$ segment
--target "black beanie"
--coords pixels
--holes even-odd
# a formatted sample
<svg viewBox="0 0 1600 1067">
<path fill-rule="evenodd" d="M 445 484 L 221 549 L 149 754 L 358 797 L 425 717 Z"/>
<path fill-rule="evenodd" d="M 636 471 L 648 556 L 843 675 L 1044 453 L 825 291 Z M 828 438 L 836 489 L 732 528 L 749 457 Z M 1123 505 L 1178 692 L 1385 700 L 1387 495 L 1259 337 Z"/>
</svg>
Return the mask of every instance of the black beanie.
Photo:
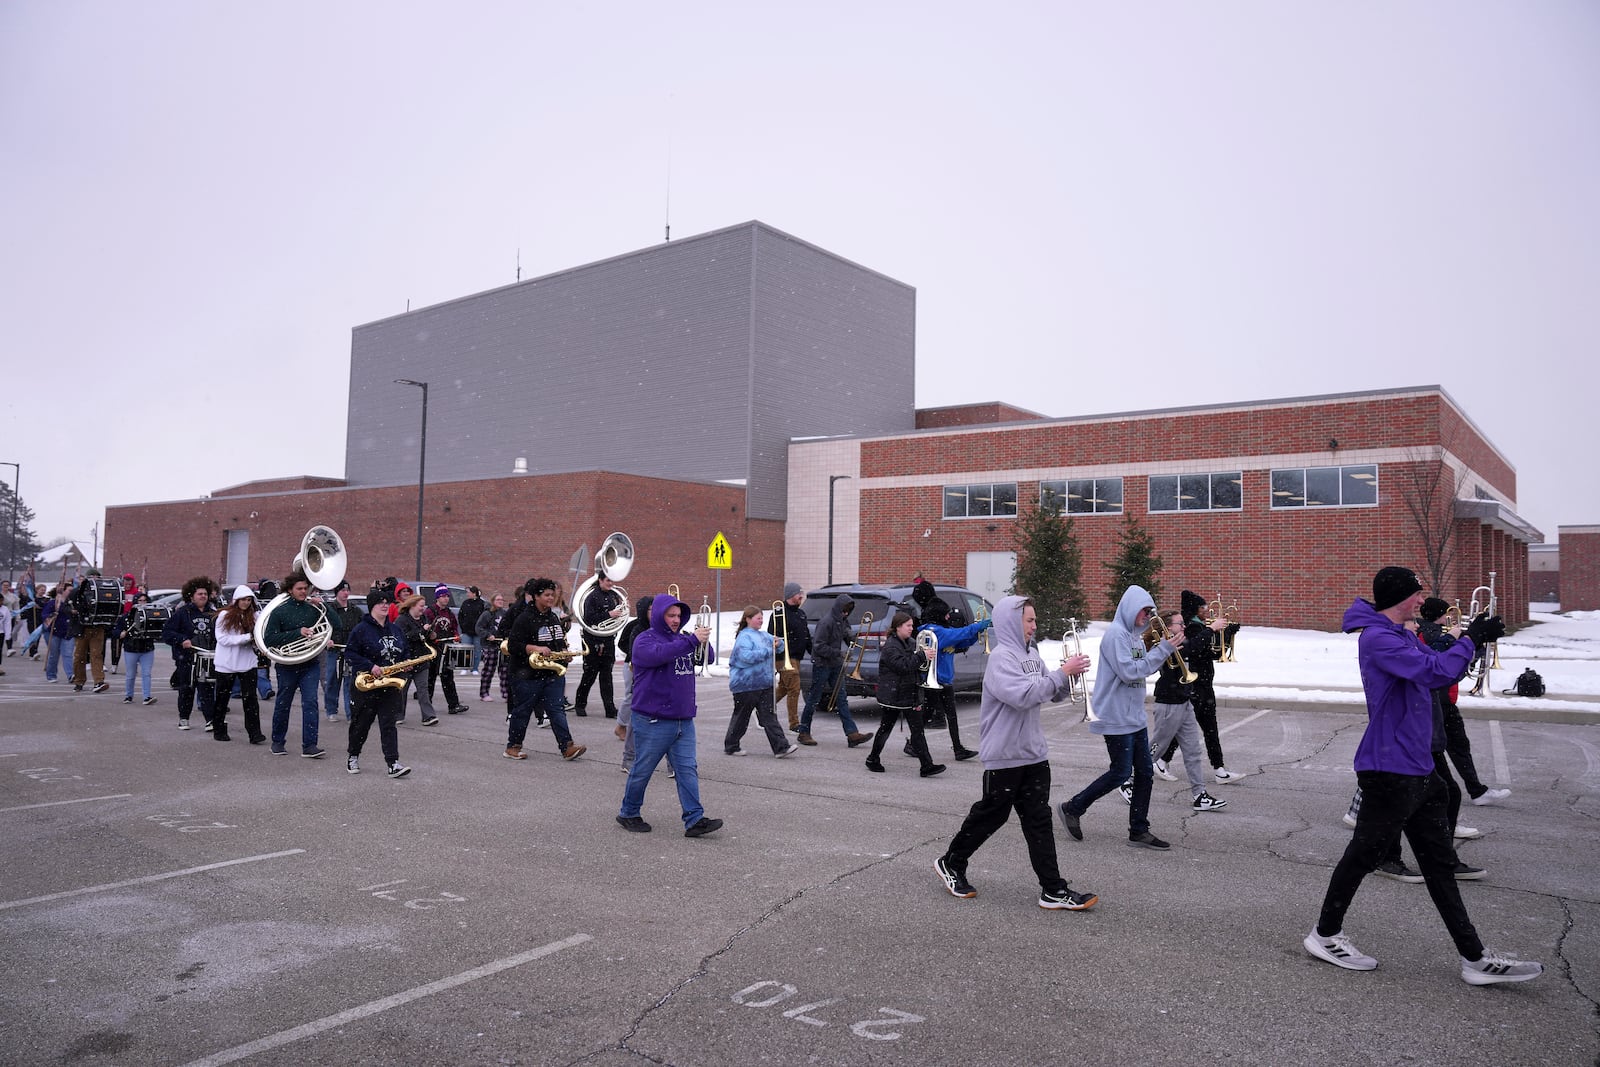
<svg viewBox="0 0 1600 1067">
<path fill-rule="evenodd" d="M 1419 610 L 1419 614 L 1422 619 L 1432 622 L 1438 620 L 1449 609 L 1449 605 L 1445 600 L 1435 597 L 1428 597 L 1422 604 Z"/>
<path fill-rule="evenodd" d="M 923 579 L 914 585 L 911 595 L 912 600 L 920 607 L 925 607 L 936 595 L 935 587 Z"/>
<path fill-rule="evenodd" d="M 1373 578 L 1373 602 L 1378 611 L 1383 611 L 1398 604 L 1421 589 L 1421 584 L 1414 572 L 1406 567 L 1389 566 L 1381 569 Z"/>
</svg>

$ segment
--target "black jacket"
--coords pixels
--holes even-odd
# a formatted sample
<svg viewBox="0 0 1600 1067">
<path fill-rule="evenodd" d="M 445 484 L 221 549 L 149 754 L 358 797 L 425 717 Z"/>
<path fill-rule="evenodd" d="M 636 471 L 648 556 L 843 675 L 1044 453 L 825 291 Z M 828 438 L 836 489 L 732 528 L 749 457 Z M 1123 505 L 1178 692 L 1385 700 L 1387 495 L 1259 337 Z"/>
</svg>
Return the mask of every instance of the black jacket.
<svg viewBox="0 0 1600 1067">
<path fill-rule="evenodd" d="M 566 634 L 560 618 L 554 611 L 540 611 L 536 605 L 529 604 L 516 618 L 508 635 L 508 678 L 524 676 L 545 679 L 555 676 L 555 671 L 533 669 L 528 665 L 527 645 L 541 645 L 557 652 L 567 648 Z"/>
<path fill-rule="evenodd" d="M 848 620 L 848 613 L 854 602 L 842 596 L 837 598 L 831 606 L 828 616 L 818 623 L 811 652 L 814 662 L 821 666 L 840 666 L 843 662 L 845 649 L 852 640 L 853 632 Z"/>
<path fill-rule="evenodd" d="M 476 629 L 479 618 L 489 608 L 481 596 L 470 596 L 463 603 L 459 611 L 459 620 L 462 635 L 476 635 Z"/>
<path fill-rule="evenodd" d="M 1171 664 L 1169 656 L 1168 661 L 1164 661 L 1159 673 L 1154 690 L 1154 698 L 1156 702 L 1164 704 L 1181 705 L 1190 701 L 1190 686 L 1181 682 L 1179 670 Z M 1183 651 L 1187 660 L 1187 645 Z"/>
<path fill-rule="evenodd" d="M 783 602 L 783 611 L 782 622 L 776 612 L 770 616 L 766 630 L 777 637 L 784 637 L 783 626 L 787 627 L 787 651 L 791 662 L 797 665 L 811 649 L 812 643 L 807 616 L 802 609 Z"/>
<path fill-rule="evenodd" d="M 880 650 L 877 690 L 877 699 L 880 705 L 899 708 L 910 708 L 916 706 L 920 682 L 927 669 L 927 655 L 909 640 L 905 640 L 892 633 L 884 638 Z"/>
</svg>

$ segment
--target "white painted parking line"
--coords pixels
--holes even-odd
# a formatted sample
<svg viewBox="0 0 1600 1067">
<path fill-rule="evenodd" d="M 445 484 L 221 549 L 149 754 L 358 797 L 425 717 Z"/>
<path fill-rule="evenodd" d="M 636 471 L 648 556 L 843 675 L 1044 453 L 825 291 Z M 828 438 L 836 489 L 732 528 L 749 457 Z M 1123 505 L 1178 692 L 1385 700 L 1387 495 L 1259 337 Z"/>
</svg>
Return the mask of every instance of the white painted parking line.
<svg viewBox="0 0 1600 1067">
<path fill-rule="evenodd" d="M 1510 785 L 1509 767 L 1501 729 L 1501 723 L 1497 720 L 1490 720 L 1489 727 L 1494 768 L 1497 782 L 1503 785 Z"/>
<path fill-rule="evenodd" d="M 1261 717 L 1271 713 L 1277 709 L 1263 709 L 1237 722 L 1221 728 L 1218 730 L 1219 735 L 1224 734 L 1243 726 Z"/>
<path fill-rule="evenodd" d="M 237 865 L 284 857 L 302 853 L 305 849 L 292 849 L 284 851 L 225 861 L 112 883 L 75 889 L 42 896 L 12 901 L 0 902 L 0 911 L 27 905 L 68 898 L 81 895 L 155 882 Z"/>
<path fill-rule="evenodd" d="M 107 800 L 129 798 L 133 794 L 117 794 L 104 796 L 82 798 L 17 806 L 8 808 L 0 808 L 0 813 L 74 804 Z"/>
<path fill-rule="evenodd" d="M 558 941 L 359 1006 L 193 1061 L 183 1067 L 213 1067 L 234 1062 L 403 1005 L 415 1000 L 493 975 L 591 940 L 591 935 L 579 933 Z"/>
</svg>

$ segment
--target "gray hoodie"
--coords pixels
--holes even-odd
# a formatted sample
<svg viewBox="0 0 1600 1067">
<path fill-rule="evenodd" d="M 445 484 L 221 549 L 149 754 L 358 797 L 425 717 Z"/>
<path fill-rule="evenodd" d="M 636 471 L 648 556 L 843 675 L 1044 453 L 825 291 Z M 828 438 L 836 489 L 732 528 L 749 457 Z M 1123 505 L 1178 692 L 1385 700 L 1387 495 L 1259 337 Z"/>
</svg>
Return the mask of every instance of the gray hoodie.
<svg viewBox="0 0 1600 1067">
<path fill-rule="evenodd" d="M 1162 663 L 1175 649 L 1167 639 L 1146 651 L 1141 630 L 1136 627 L 1136 618 L 1143 609 L 1156 607 L 1147 590 L 1131 585 L 1122 596 L 1114 619 L 1101 639 L 1094 691 L 1090 702 L 1095 716 L 1088 726 L 1091 732 L 1103 735 L 1123 735 L 1147 728 L 1148 722 L 1145 709 L 1146 679 L 1160 672 Z"/>
<path fill-rule="evenodd" d="M 1069 680 L 1059 671 L 1048 671 L 1035 646 L 1023 638 L 1022 614 L 1027 598 L 1008 595 L 997 604 L 993 613 L 994 648 L 987 660 L 982 690 L 979 754 L 987 770 L 1034 765 L 1048 759 L 1048 744 L 1040 724 L 1040 708 L 1045 701 L 1060 701 L 1068 694 Z"/>
</svg>

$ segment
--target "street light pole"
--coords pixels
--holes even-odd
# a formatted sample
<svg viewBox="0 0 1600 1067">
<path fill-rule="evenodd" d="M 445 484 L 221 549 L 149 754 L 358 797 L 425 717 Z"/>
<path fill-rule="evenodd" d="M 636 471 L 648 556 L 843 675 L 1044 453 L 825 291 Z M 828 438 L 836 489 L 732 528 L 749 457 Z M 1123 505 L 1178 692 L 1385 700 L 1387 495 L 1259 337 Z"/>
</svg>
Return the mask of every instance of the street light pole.
<svg viewBox="0 0 1600 1067">
<path fill-rule="evenodd" d="M 827 584 L 833 584 L 834 514 L 834 486 L 837 481 L 849 479 L 853 476 L 845 475 L 829 475 L 829 495 L 827 565 Z"/>
<path fill-rule="evenodd" d="M 416 554 L 414 580 L 419 580 L 423 577 L 422 570 L 426 445 L 426 435 L 429 383 L 407 379 L 395 379 L 394 383 L 417 387 L 422 390 L 421 436 L 420 440 L 417 513 Z"/>
<path fill-rule="evenodd" d="M 10 525 L 10 531 L 8 561 L 8 579 L 15 581 L 15 553 L 17 542 L 18 523 L 20 496 L 20 463 L 0 462 L 0 466 L 9 466 L 14 467 L 12 521 Z"/>
</svg>

